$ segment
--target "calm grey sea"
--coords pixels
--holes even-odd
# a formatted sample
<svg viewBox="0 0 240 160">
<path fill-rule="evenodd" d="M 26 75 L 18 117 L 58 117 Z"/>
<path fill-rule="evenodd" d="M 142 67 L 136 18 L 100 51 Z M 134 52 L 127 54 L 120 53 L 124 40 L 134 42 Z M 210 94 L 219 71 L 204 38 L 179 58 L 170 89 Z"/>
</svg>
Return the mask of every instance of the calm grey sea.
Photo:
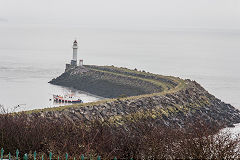
<svg viewBox="0 0 240 160">
<path fill-rule="evenodd" d="M 85 102 L 95 101 L 99 98 L 82 92 L 46 83 L 53 78 L 58 76 L 64 71 L 65 63 L 69 62 L 72 56 L 72 43 L 75 38 L 79 41 L 79 57 L 84 60 L 84 64 L 107 65 L 123 66 L 134 69 L 135 68 L 159 74 L 178 76 L 185 79 L 189 78 L 198 82 L 211 93 L 222 100 L 235 106 L 240 109 L 240 76 L 239 72 L 240 66 L 240 31 L 226 30 L 192 30 L 174 29 L 148 30 L 130 30 L 76 27 L 42 26 L 28 26 L 0 25 L 0 104 L 8 108 L 20 105 L 22 110 L 26 110 L 58 106 L 49 100 L 53 94 L 63 94 L 71 92 L 81 96 Z"/>
</svg>

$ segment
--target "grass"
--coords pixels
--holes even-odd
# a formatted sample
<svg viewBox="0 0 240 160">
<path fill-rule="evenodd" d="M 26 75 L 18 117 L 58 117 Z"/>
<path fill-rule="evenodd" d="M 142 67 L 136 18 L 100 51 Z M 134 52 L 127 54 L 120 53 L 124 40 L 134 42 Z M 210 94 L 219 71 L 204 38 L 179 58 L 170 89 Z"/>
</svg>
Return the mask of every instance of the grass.
<svg viewBox="0 0 240 160">
<path fill-rule="evenodd" d="M 158 80 L 155 80 L 147 78 L 141 78 L 137 76 L 129 76 L 132 74 L 148 76 L 148 77 L 151 76 L 158 78 L 158 77 L 163 79 L 172 81 L 176 83 L 178 83 L 178 78 L 171 76 L 164 76 L 151 73 L 147 72 L 143 72 L 134 70 L 131 70 L 126 68 L 122 68 L 111 66 L 86 66 L 91 68 L 89 69 L 94 69 L 99 71 L 103 71 L 110 72 L 105 70 L 107 69 L 111 69 L 113 71 L 109 73 L 113 74 L 122 75 L 136 78 L 150 82 L 154 83 L 153 84 L 161 86 L 161 85 L 166 86 L 166 83 L 163 83 Z M 173 85 L 169 84 L 167 86 L 172 88 L 172 86 Z"/>
<path fill-rule="evenodd" d="M 149 72 L 145 72 L 141 71 L 133 70 L 126 68 L 121 67 L 119 68 L 120 67 L 110 66 L 94 66 L 86 65 L 86 67 L 88 67 L 92 68 L 90 67 L 102 69 L 108 68 L 112 69 L 116 71 L 121 71 L 127 73 L 131 73 L 143 75 L 150 76 L 155 76 L 163 78 L 176 79 L 176 77 L 170 76 L 166 76 L 155 74 Z"/>
</svg>

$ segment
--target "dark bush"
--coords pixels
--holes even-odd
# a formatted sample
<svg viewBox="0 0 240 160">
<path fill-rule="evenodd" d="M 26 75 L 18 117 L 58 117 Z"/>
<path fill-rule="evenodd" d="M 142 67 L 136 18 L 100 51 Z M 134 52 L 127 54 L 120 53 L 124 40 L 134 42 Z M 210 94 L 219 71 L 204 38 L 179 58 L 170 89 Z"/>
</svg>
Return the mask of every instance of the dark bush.
<svg viewBox="0 0 240 160">
<path fill-rule="evenodd" d="M 122 126 L 114 126 L 98 122 L 94 122 L 90 125 L 87 126 L 80 122 L 76 123 L 56 121 L 45 118 L 36 118 L 30 117 L 24 114 L 18 115 L 2 114 L 4 115 L 0 115 L 0 145 L 5 149 L 5 153 L 12 152 L 13 154 L 18 148 L 21 153 L 32 153 L 35 151 L 42 153 L 47 154 L 51 151 L 55 155 L 59 155 L 63 157 L 66 152 L 71 156 L 79 157 L 83 154 L 95 157 L 98 155 L 105 159 L 110 159 L 115 157 L 125 159 L 131 158 L 138 159 L 183 159 L 187 158 L 192 159 L 219 159 L 240 158 L 239 145 L 239 138 L 233 138 L 229 133 L 218 133 L 219 128 L 213 127 L 199 122 L 193 124 L 189 123 L 185 128 L 170 128 L 156 123 L 152 120 L 148 120 L 135 122 L 129 122 Z"/>
</svg>

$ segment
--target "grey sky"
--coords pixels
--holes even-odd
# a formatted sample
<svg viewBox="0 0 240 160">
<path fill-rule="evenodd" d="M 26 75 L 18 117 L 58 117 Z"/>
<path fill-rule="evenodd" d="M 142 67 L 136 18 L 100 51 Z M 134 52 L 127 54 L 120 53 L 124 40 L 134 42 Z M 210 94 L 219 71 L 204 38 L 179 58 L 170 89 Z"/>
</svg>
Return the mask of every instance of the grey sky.
<svg viewBox="0 0 240 160">
<path fill-rule="evenodd" d="M 0 0 L 0 21 L 6 19 L 9 21 L 4 23 L 22 24 L 47 24 L 70 25 L 78 25 L 112 27 L 138 27 L 143 28 L 174 27 L 219 28 L 229 28 L 240 29 L 240 4 L 239 0 Z"/>
</svg>

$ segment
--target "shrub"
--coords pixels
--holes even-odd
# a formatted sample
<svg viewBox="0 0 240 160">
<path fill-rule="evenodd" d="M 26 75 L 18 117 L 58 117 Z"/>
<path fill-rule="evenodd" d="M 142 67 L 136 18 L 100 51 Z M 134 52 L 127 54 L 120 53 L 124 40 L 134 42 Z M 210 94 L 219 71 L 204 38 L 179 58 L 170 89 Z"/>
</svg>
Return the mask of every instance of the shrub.
<svg viewBox="0 0 240 160">
<path fill-rule="evenodd" d="M 123 126 L 111 126 L 111 125 L 98 122 L 94 122 L 90 125 L 86 126 L 81 122 L 74 123 L 67 121 L 62 122 L 45 118 L 38 118 L 30 117 L 24 114 L 17 115 L 3 114 L 0 117 L 0 145 L 5 149 L 5 153 L 9 152 L 14 153 L 16 149 L 19 149 L 21 153 L 32 153 L 35 151 L 42 153 L 47 154 L 51 151 L 56 155 L 63 157 L 66 152 L 71 156 L 79 157 L 81 154 L 90 155 L 94 157 L 98 155 L 105 159 L 109 159 L 115 157 L 124 159 L 128 158 L 141 159 L 187 159 L 219 159 L 240 158 L 239 145 L 239 138 L 234 138 L 228 133 L 223 133 L 217 132 L 219 128 L 198 122 L 193 124 L 189 123 L 185 128 L 172 128 L 166 127 L 153 120 L 144 120 L 133 123 L 134 122 L 128 122 Z"/>
</svg>

